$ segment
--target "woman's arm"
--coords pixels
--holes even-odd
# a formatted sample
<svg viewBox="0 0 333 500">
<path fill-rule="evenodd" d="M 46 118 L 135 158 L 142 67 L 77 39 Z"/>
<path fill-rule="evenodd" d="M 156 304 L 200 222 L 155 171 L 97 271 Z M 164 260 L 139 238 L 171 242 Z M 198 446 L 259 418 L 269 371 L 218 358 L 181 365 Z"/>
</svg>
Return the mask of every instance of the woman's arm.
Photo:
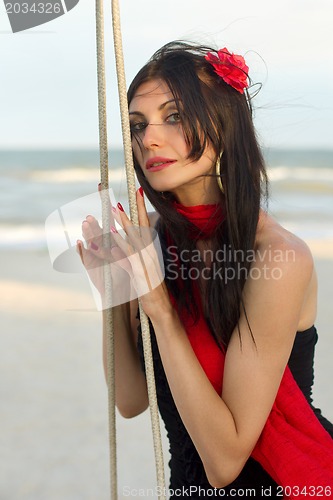
<svg viewBox="0 0 333 500">
<path fill-rule="evenodd" d="M 128 418 L 134 417 L 146 410 L 149 404 L 146 379 L 142 369 L 138 353 L 137 340 L 139 321 L 137 318 L 138 306 L 138 300 L 136 299 L 113 308 L 113 318 L 115 334 L 115 374 L 116 396 L 116 406 L 123 417 Z M 107 381 L 107 361 L 106 322 L 106 314 L 103 310 L 103 361 L 105 376 Z M 148 214 L 149 226 L 155 226 L 159 215 L 154 212 Z"/>
<path fill-rule="evenodd" d="M 154 328 L 164 368 L 175 403 L 185 426 L 202 460 L 210 485 L 217 487 L 223 487 L 231 483 L 239 474 L 256 444 L 270 412 L 288 361 L 313 273 L 313 263 L 311 255 L 305 244 L 296 238 L 288 236 L 287 232 L 281 233 L 270 230 L 267 242 L 262 244 L 260 256 L 255 264 L 256 272 L 246 282 L 243 297 L 247 316 L 255 339 L 254 344 L 244 312 L 240 317 L 239 326 L 242 340 L 240 344 L 237 327 L 233 333 L 226 354 L 222 395 L 217 394 L 203 370 L 191 346 L 186 333 L 177 314 L 173 308 L 164 282 L 141 297 L 142 307 L 150 318 Z M 143 200 L 138 199 L 140 224 L 149 225 L 148 219 L 145 213 Z M 131 223 L 122 211 L 119 216 L 128 235 L 131 231 Z M 118 234 L 115 241 L 124 248 L 122 239 Z M 153 273 L 155 269 L 147 267 L 146 275 Z M 273 252 L 280 257 L 277 261 L 271 259 Z M 293 259 L 281 258 L 281 255 L 292 255 Z M 134 239 L 133 246 L 143 243 Z M 272 274 L 272 268 L 279 270 Z M 141 273 L 139 280 L 144 279 Z"/>
<path fill-rule="evenodd" d="M 113 315 L 115 350 L 115 367 L 116 405 L 121 414 L 127 418 L 133 417 L 144 411 L 148 405 L 147 389 L 145 376 L 141 366 L 137 348 L 137 330 L 139 323 L 137 318 L 138 302 L 136 298 L 135 300 L 113 307 Z M 77 250 L 80 255 L 83 264 L 86 268 L 93 283 L 101 295 L 102 304 L 104 302 L 104 275 L 103 268 L 105 261 L 115 262 L 114 256 L 109 255 L 110 251 L 103 248 L 102 235 L 102 230 L 94 216 L 88 216 L 82 225 L 82 231 L 87 244 L 87 249 L 79 239 L 77 243 Z M 106 380 L 107 380 L 107 370 L 106 313 L 103 309 L 103 362 Z M 117 286 L 122 286 L 124 270 L 113 267 L 112 273 L 114 293 L 117 294 Z M 116 257 L 120 258 L 118 249 L 118 253 Z"/>
<path fill-rule="evenodd" d="M 138 300 L 133 301 L 117 306 L 113 308 L 114 337 L 115 345 L 115 379 L 116 405 L 121 415 L 127 418 L 131 418 L 143 412 L 148 406 L 148 398 L 146 380 L 139 359 L 137 347 L 137 333 L 138 321 L 136 317 L 138 306 Z M 103 311 L 103 361 L 106 380 L 107 380 L 107 362 L 106 315 L 105 311 Z"/>
<path fill-rule="evenodd" d="M 223 487 L 232 482 L 239 474 L 257 442 L 273 404 L 284 371 L 289 358 L 298 324 L 305 294 L 313 272 L 313 263 L 307 247 L 301 243 L 285 244 L 275 245 L 275 250 L 282 252 L 293 249 L 295 257 L 293 262 L 271 263 L 268 257 L 256 263 L 256 278 L 260 273 L 260 279 L 249 279 L 244 290 L 244 299 L 247 316 L 255 339 L 254 345 L 244 313 L 241 316 L 239 324 L 242 343 L 240 344 L 237 327 L 233 333 L 227 350 L 225 362 L 222 397 L 217 394 L 208 380 L 193 351 L 178 317 L 171 309 L 168 315 L 152 314 L 151 318 L 155 331 L 163 364 L 174 399 L 182 419 L 202 459 L 208 479 L 212 486 Z M 267 278 L 267 269 L 273 265 L 279 268 L 279 279 Z"/>
</svg>

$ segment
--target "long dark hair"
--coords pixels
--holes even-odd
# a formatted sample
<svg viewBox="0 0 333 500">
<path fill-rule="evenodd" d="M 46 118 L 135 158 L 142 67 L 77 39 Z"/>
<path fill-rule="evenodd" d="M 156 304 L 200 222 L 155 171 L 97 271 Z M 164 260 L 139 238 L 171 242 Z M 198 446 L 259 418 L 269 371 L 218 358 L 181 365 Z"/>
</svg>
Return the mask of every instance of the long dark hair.
<svg viewBox="0 0 333 500">
<path fill-rule="evenodd" d="M 224 249 L 224 258 L 213 260 L 215 270 L 221 269 L 214 276 L 233 277 L 232 279 L 217 278 L 208 280 L 202 292 L 204 313 L 209 327 L 219 346 L 226 349 L 233 331 L 238 324 L 241 311 L 244 306 L 242 298 L 243 288 L 252 262 L 247 256 L 254 251 L 255 238 L 262 198 L 267 198 L 268 184 L 264 162 L 253 125 L 251 101 L 247 91 L 242 94 L 223 81 L 215 72 L 213 67 L 204 57 L 211 48 L 178 41 L 169 43 L 156 52 L 135 77 L 128 90 L 128 98 L 129 104 L 143 83 L 157 79 L 165 81 L 172 93 L 179 111 L 184 135 L 190 151 L 188 157 L 196 162 L 200 157 L 209 143 L 213 146 L 217 160 L 223 150 L 221 165 L 221 178 L 225 192 L 221 195 L 221 204 L 226 213 L 226 220 L 218 226 L 210 242 L 211 255 L 217 255 L 218 250 Z M 188 236 L 192 226 L 174 207 L 172 193 L 161 193 L 154 190 L 147 181 L 135 156 L 134 163 L 139 182 L 148 198 L 160 216 L 159 229 L 161 235 L 169 234 L 180 257 L 183 250 L 194 250 L 196 243 Z M 195 322 L 198 318 L 197 308 L 193 306 L 193 283 L 189 280 L 171 280 L 166 272 L 166 283 L 172 294 L 176 297 L 179 308 L 185 307 L 192 315 Z M 193 267 L 193 263 L 187 263 L 188 268 Z M 168 251 L 164 256 L 168 260 Z"/>
</svg>

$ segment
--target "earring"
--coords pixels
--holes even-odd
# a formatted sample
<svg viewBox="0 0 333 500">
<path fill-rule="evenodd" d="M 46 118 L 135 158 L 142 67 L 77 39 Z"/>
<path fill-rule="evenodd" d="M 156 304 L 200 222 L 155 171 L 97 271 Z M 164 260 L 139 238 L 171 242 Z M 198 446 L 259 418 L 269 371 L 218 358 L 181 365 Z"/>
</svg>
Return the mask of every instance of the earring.
<svg viewBox="0 0 333 500">
<path fill-rule="evenodd" d="M 223 194 L 224 194 L 224 189 L 221 176 L 221 161 L 223 153 L 223 150 L 218 157 L 216 163 L 216 170 L 217 182 L 220 189 Z"/>
</svg>

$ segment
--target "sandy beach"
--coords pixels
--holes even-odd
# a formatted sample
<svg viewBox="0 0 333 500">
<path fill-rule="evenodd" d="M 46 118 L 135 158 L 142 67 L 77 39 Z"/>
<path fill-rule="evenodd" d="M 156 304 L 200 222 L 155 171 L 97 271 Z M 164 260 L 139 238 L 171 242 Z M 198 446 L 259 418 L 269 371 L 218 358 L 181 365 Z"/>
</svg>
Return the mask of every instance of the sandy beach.
<svg viewBox="0 0 333 500">
<path fill-rule="evenodd" d="M 1 374 L 0 391 L 2 404 L 1 417 L 1 469 L 0 500 L 105 500 L 109 498 L 108 430 L 107 425 L 107 396 L 101 360 L 101 318 L 95 307 L 89 285 L 84 275 L 63 274 L 53 271 L 46 251 L 1 251 L 1 289 Z M 319 301 L 317 325 L 319 336 L 315 359 L 316 373 L 314 401 L 328 418 L 333 419 L 333 402 L 331 384 L 333 374 L 332 357 L 332 325 L 333 317 L 331 301 L 333 285 L 333 240 L 308 242 L 314 254 L 319 280 Z M 128 498 L 129 489 L 152 488 L 156 485 L 149 416 L 147 412 L 138 418 L 131 420 L 118 419 L 119 498 Z M 166 453 L 165 460 L 167 465 L 167 444 L 163 433 Z"/>
</svg>

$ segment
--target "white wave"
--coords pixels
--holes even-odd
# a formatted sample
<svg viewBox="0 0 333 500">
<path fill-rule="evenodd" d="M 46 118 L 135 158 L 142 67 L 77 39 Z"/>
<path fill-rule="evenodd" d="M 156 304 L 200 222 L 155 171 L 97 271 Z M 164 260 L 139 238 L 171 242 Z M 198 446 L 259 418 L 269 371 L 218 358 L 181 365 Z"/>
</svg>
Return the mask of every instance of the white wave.
<svg viewBox="0 0 333 500">
<path fill-rule="evenodd" d="M 45 225 L 38 224 L 34 225 L 30 224 L 22 225 L 0 225 L 0 249 L 31 249 L 44 250 L 48 249 L 51 257 L 51 250 L 56 249 L 60 249 L 59 252 L 67 249 L 73 247 L 75 247 L 76 239 L 82 239 L 82 232 L 80 224 L 73 225 L 69 225 L 65 228 L 69 231 L 71 237 L 70 247 L 69 246 L 66 241 L 66 236 L 63 231 L 59 231 L 59 228 L 49 229 L 46 231 Z"/>
<path fill-rule="evenodd" d="M 96 182 L 100 177 L 99 168 L 84 168 L 79 167 L 75 168 L 54 170 L 35 170 L 31 172 L 29 176 L 31 180 L 38 182 L 49 183 L 66 183 L 89 182 Z M 112 182 L 120 182 L 125 180 L 125 172 L 124 168 L 118 167 L 109 169 L 109 180 Z"/>
<path fill-rule="evenodd" d="M 314 182 L 326 182 L 333 183 L 333 169 L 329 168 L 320 168 L 298 167 L 279 166 L 277 167 L 272 167 L 268 168 L 268 172 L 269 178 L 272 182 L 277 182 L 287 180 L 307 181 Z"/>
<path fill-rule="evenodd" d="M 319 223 L 309 225 L 306 221 L 297 221 L 286 218 L 287 219 L 280 218 L 278 220 L 281 225 L 288 230 L 303 239 L 306 240 L 310 239 L 327 240 L 331 241 L 333 238 L 333 228 L 331 224 Z"/>
<path fill-rule="evenodd" d="M 0 225 L 0 248 L 46 248 L 46 241 L 45 230 L 44 225 L 30 225 Z"/>
</svg>

